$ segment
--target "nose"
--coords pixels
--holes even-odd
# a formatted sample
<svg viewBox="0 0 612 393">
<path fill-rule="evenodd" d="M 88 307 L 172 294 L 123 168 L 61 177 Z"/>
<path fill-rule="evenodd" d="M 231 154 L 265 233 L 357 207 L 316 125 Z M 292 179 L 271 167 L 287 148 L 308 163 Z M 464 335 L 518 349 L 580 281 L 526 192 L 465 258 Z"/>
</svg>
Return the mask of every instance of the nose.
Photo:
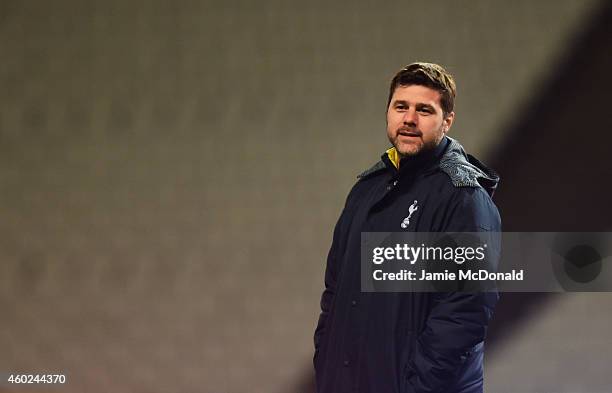
<svg viewBox="0 0 612 393">
<path fill-rule="evenodd" d="M 405 111 L 404 116 L 402 120 L 404 125 L 416 127 L 416 126 L 418 122 L 418 117 L 415 108 L 409 108 L 409 109 Z"/>
</svg>

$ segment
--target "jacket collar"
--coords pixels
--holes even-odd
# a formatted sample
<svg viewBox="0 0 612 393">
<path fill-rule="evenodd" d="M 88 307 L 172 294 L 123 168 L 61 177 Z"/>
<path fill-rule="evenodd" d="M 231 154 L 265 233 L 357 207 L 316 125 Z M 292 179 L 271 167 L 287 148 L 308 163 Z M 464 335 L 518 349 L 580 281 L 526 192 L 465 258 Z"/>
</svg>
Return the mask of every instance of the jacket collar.
<svg viewBox="0 0 612 393">
<path fill-rule="evenodd" d="M 500 179 L 496 172 L 489 168 L 477 159 L 471 155 L 466 153 L 461 144 L 455 139 L 445 136 L 443 141 L 433 151 L 426 155 L 406 158 L 401 160 L 399 169 L 400 173 L 405 171 L 410 172 L 419 169 L 423 169 L 427 174 L 439 169 L 448 175 L 452 183 L 456 187 L 482 187 L 492 196 Z M 386 152 L 382 156 L 380 161 L 359 175 L 358 178 L 365 178 L 384 169 L 398 171 Z"/>
<path fill-rule="evenodd" d="M 387 169 L 397 175 L 413 174 L 417 172 L 428 172 L 433 169 L 437 168 L 437 165 L 440 161 L 441 157 L 448 145 L 450 138 L 444 137 L 444 139 L 431 151 L 420 154 L 416 156 L 400 158 L 394 147 L 390 148 L 381 156 L 381 160 L 373 166 L 358 176 L 358 178 L 366 177 L 373 173 L 380 171 L 380 170 Z"/>
</svg>

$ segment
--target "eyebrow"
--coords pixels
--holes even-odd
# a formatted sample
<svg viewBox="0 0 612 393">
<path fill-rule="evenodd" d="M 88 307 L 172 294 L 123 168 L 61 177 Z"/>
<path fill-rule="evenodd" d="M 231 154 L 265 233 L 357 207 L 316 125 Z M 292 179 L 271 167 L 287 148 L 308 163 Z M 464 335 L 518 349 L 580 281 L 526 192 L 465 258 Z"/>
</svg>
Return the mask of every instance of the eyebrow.
<svg viewBox="0 0 612 393">
<path fill-rule="evenodd" d="M 424 103 L 418 103 L 414 106 L 418 109 L 428 109 L 435 113 L 436 112 L 435 107 L 432 106 L 432 105 Z M 396 105 L 401 104 L 407 106 L 409 106 L 408 102 L 404 100 L 395 100 L 392 105 Z"/>
</svg>

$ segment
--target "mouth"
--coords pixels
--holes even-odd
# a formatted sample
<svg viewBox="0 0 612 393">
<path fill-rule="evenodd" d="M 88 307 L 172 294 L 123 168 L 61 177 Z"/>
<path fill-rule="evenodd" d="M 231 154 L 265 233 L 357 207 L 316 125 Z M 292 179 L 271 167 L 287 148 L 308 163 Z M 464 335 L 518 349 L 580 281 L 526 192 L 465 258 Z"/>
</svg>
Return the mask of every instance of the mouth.
<svg viewBox="0 0 612 393">
<path fill-rule="evenodd" d="M 410 130 L 404 130 L 400 129 L 398 132 L 398 135 L 406 137 L 421 137 L 422 135 L 422 133 L 418 131 Z"/>
</svg>

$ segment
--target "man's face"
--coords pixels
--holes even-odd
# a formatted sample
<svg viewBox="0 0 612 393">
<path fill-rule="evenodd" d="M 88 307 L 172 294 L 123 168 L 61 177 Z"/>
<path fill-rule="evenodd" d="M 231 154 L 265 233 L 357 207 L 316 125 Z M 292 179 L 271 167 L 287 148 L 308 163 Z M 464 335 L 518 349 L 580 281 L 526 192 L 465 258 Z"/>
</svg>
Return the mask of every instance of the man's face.
<svg viewBox="0 0 612 393">
<path fill-rule="evenodd" d="M 441 96 L 439 92 L 428 87 L 417 85 L 398 86 L 394 92 L 387 110 L 387 134 L 390 141 L 399 153 L 403 156 L 413 156 L 436 147 L 451 127 L 454 117 L 454 112 L 449 113 L 445 119 L 440 103 Z"/>
</svg>

